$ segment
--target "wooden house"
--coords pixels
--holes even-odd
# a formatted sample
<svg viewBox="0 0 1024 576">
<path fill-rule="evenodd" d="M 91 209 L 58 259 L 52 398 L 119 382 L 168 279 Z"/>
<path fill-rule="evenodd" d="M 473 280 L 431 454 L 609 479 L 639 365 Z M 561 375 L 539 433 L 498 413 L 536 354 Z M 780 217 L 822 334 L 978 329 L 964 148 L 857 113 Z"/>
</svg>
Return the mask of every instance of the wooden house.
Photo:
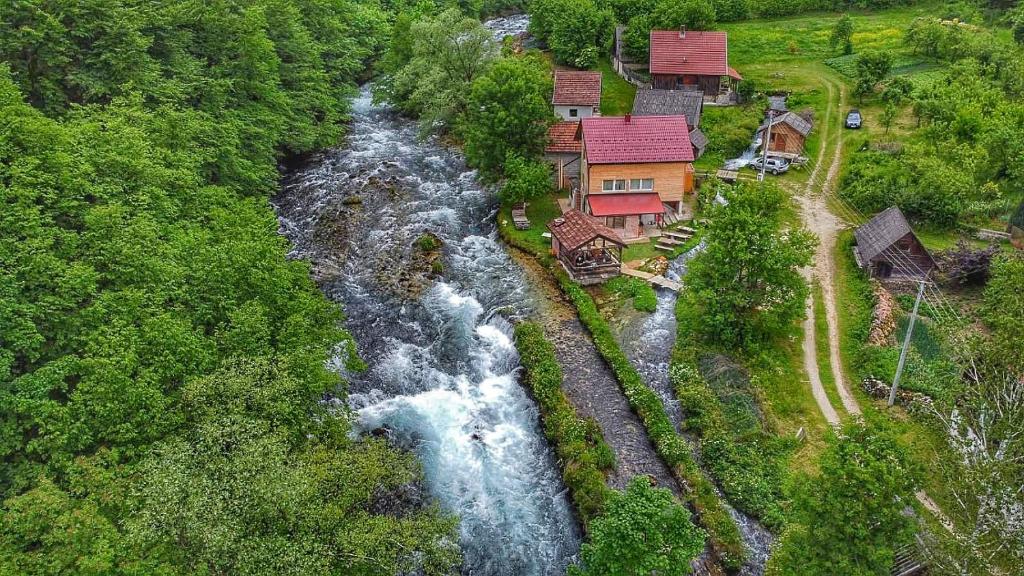
<svg viewBox="0 0 1024 576">
<path fill-rule="evenodd" d="M 693 149 L 685 116 L 654 116 L 634 117 L 627 115 L 623 117 L 594 117 L 585 119 L 580 123 L 581 152 L 580 187 L 573 193 L 572 206 L 599 219 L 623 237 L 626 242 L 646 240 L 649 232 L 663 226 L 666 209 L 676 213 L 690 212 L 695 201 L 694 188 Z"/>
<path fill-rule="evenodd" d="M 920 279 L 928 275 L 936 266 L 934 259 L 916 236 L 899 208 L 894 206 L 880 213 L 855 231 L 856 244 L 854 254 L 858 266 L 868 271 L 871 277 L 883 279 L 894 278 Z"/>
<path fill-rule="evenodd" d="M 549 128 L 545 147 L 544 158 L 553 168 L 552 172 L 557 188 L 570 190 L 579 186 L 580 174 L 582 142 L 578 134 L 579 122 L 564 121 L 554 124 Z"/>
<path fill-rule="evenodd" d="M 779 114 L 770 115 L 758 129 L 757 134 L 762 141 L 769 125 L 771 126 L 769 140 L 767 144 L 769 154 L 776 153 L 781 155 L 794 156 L 801 154 L 804 150 L 806 139 L 812 129 L 812 123 L 805 118 L 793 112 L 789 111 Z"/>
<path fill-rule="evenodd" d="M 552 99 L 555 114 L 567 121 L 578 121 L 584 118 L 600 114 L 601 85 L 602 79 L 600 72 L 556 70 L 554 76 L 554 87 Z"/>
<path fill-rule="evenodd" d="M 638 89 L 635 95 L 632 116 L 671 116 L 682 115 L 686 117 L 689 131 L 689 136 L 695 159 L 699 158 L 703 153 L 708 143 L 708 139 L 699 128 L 699 124 L 704 104 L 703 92 L 686 90 Z"/>
<path fill-rule="evenodd" d="M 695 90 L 713 98 L 730 90 L 734 81 L 743 79 L 728 63 L 727 37 L 726 32 L 690 31 L 683 28 L 677 31 L 651 30 L 650 35 L 649 69 L 654 89 Z"/>
<path fill-rule="evenodd" d="M 572 209 L 547 224 L 552 237 L 551 250 L 569 275 L 580 284 L 587 285 L 603 282 L 621 274 L 622 251 L 625 244 L 619 235 L 596 219 L 577 210 Z"/>
</svg>

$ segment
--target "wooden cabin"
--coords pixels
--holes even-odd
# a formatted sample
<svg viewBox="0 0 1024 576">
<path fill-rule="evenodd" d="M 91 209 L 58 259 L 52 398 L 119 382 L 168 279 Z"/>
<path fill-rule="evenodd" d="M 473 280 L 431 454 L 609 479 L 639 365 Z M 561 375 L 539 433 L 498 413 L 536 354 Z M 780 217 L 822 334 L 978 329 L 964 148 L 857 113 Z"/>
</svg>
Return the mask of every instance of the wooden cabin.
<svg viewBox="0 0 1024 576">
<path fill-rule="evenodd" d="M 867 271 L 871 277 L 882 279 L 896 278 L 923 279 L 937 266 L 933 258 L 914 233 L 906 219 L 898 207 L 893 206 L 880 213 L 855 231 L 856 244 L 854 254 L 858 266 Z"/>
<path fill-rule="evenodd" d="M 743 80 L 737 71 L 728 65 L 727 36 L 725 32 L 681 30 L 651 30 L 650 35 L 649 67 L 653 88 L 675 90 L 697 90 L 712 98 L 731 90 L 733 82 Z"/>
<path fill-rule="evenodd" d="M 763 140 L 769 124 L 771 128 L 769 139 L 767 143 L 769 154 L 776 153 L 784 155 L 799 155 L 804 151 L 806 139 L 812 129 L 812 123 L 794 112 L 786 112 L 770 116 L 758 129 L 757 136 Z"/>
<path fill-rule="evenodd" d="M 593 218 L 576 209 L 572 209 L 547 224 L 552 237 L 551 249 L 568 274 L 576 281 L 584 285 L 600 283 L 621 274 L 622 249 L 626 246 L 621 237 L 614 231 Z"/>
</svg>

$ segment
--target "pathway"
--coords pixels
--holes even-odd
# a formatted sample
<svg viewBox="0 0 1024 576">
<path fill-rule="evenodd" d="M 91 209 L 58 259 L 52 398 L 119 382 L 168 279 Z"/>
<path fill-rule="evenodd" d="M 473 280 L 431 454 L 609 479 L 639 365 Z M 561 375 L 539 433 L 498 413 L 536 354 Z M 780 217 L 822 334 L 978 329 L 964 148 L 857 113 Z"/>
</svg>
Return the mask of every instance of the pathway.
<svg viewBox="0 0 1024 576">
<path fill-rule="evenodd" d="M 577 317 L 576 310 L 566 301 L 551 275 L 532 258 L 513 248 L 510 253 L 526 272 L 529 284 L 535 291 L 538 312 L 536 320 L 542 325 L 546 336 L 554 346 L 556 355 L 564 374 L 562 387 L 571 402 L 581 416 L 594 418 L 598 423 L 606 441 L 616 455 L 616 467 L 609 476 L 609 486 L 623 490 L 634 476 L 647 475 L 653 478 L 659 486 L 670 489 L 683 501 L 683 491 L 669 469 L 657 454 L 640 420 L 632 410 L 615 377 L 595 347 L 586 329 Z"/>
</svg>

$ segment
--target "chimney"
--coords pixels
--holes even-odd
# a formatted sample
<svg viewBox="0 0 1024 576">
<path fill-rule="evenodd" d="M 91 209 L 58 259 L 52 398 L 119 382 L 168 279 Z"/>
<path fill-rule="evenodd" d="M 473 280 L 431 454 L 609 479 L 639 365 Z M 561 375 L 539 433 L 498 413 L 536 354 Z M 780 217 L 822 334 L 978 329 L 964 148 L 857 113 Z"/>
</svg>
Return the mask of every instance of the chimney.
<svg viewBox="0 0 1024 576">
<path fill-rule="evenodd" d="M 625 114 L 624 119 L 625 123 L 630 123 L 631 119 L 631 114 L 627 114 L 629 113 Z"/>
<path fill-rule="evenodd" d="M 679 31 L 679 35 L 680 39 L 685 38 L 686 32 L 686 25 L 681 25 Z"/>
</svg>

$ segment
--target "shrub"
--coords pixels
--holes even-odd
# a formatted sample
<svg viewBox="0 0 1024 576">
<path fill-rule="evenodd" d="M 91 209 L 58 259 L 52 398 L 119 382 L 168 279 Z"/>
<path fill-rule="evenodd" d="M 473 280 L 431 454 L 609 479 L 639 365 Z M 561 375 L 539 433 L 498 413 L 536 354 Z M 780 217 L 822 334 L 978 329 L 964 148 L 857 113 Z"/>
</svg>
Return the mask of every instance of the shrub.
<svg viewBox="0 0 1024 576">
<path fill-rule="evenodd" d="M 606 283 L 605 288 L 623 298 L 632 298 L 634 308 L 639 311 L 648 312 L 654 312 L 657 307 L 657 296 L 653 287 L 643 280 L 636 278 L 620 276 L 613 279 Z"/>
<path fill-rule="evenodd" d="M 434 234 L 427 232 L 420 235 L 414 242 L 415 246 L 420 250 L 424 252 L 431 252 L 439 249 L 442 245 L 441 240 Z"/>
<path fill-rule="evenodd" d="M 514 334 L 515 343 L 526 372 L 525 378 L 541 412 L 546 437 L 554 444 L 563 470 L 563 478 L 571 493 L 578 512 L 585 526 L 602 512 L 610 491 L 606 486 L 604 472 L 614 467 L 614 453 L 604 441 L 599 427 L 593 420 L 580 418 L 562 390 L 563 373 L 556 359 L 553 347 L 544 336 L 542 328 L 535 323 L 525 322 L 516 326 Z"/>
</svg>

